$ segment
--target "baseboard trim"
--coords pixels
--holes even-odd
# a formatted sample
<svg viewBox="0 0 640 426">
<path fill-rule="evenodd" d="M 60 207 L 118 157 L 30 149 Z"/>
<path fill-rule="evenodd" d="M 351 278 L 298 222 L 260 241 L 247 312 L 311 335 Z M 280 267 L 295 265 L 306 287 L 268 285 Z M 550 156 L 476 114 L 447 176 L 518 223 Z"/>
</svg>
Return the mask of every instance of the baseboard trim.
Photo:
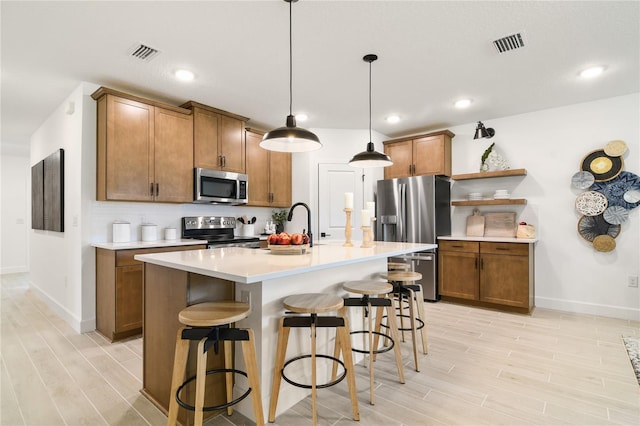
<svg viewBox="0 0 640 426">
<path fill-rule="evenodd" d="M 95 319 L 83 320 L 78 319 L 75 315 L 50 296 L 44 291 L 30 281 L 30 287 L 43 302 L 53 311 L 72 327 L 77 333 L 84 333 L 95 330 Z"/>
<path fill-rule="evenodd" d="M 29 272 L 29 268 L 25 266 L 23 267 L 6 267 L 0 268 L 0 275 L 9 274 L 20 273 L 24 273 Z"/>
<path fill-rule="evenodd" d="M 640 309 L 590 303 L 568 300 L 549 298 L 536 296 L 535 301 L 536 307 L 576 313 L 586 314 L 616 318 L 635 321 L 640 321 Z"/>
</svg>

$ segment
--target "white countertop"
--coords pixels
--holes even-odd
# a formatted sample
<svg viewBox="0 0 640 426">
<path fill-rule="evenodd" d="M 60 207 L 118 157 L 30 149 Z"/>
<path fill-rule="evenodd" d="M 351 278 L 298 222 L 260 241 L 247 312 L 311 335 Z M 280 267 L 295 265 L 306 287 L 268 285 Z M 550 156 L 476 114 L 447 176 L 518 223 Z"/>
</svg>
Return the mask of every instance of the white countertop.
<svg viewBox="0 0 640 426">
<path fill-rule="evenodd" d="M 178 240 L 158 240 L 150 242 L 142 241 L 137 241 L 118 243 L 108 243 L 100 242 L 92 243 L 92 246 L 95 247 L 110 250 L 119 250 L 138 249 L 164 247 L 185 246 L 192 245 L 207 244 L 207 240 L 183 239 Z"/>
<path fill-rule="evenodd" d="M 535 243 L 539 240 L 537 238 L 531 239 L 520 238 L 498 237 L 482 237 L 460 236 L 441 236 L 437 238 L 440 240 L 448 240 L 469 241 L 492 242 L 497 242 L 520 243 L 526 243 L 530 244 Z"/>
<path fill-rule="evenodd" d="M 353 241 L 354 247 L 342 247 L 343 241 L 324 241 L 315 245 L 302 255 L 276 255 L 265 249 L 253 249 L 238 247 L 208 249 L 138 255 L 134 256 L 136 260 L 207 276 L 245 283 L 253 283 L 282 277 L 377 259 L 381 259 L 419 251 L 431 250 L 437 248 L 437 244 L 426 244 L 375 242 L 375 248 L 360 248 L 361 241 Z"/>
</svg>

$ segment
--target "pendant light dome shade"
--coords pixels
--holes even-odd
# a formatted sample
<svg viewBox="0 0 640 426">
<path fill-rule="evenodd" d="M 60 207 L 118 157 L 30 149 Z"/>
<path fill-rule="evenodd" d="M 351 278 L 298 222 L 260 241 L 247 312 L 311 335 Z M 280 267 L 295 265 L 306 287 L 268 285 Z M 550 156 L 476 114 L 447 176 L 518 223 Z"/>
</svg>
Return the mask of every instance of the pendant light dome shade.
<svg viewBox="0 0 640 426">
<path fill-rule="evenodd" d="M 297 127 L 295 118 L 292 112 L 292 14 L 292 3 L 299 0 L 283 0 L 289 4 L 289 42 L 290 46 L 289 59 L 290 64 L 289 71 L 289 90 L 290 94 L 289 113 L 286 120 L 286 125 L 272 130 L 265 134 L 260 144 L 262 148 L 273 151 L 286 152 L 306 152 L 320 149 L 322 145 L 317 136 L 313 133 L 305 129 Z"/>
<path fill-rule="evenodd" d="M 363 57 L 364 61 L 369 63 L 369 140 L 366 150 L 357 154 L 349 161 L 349 165 L 356 167 L 366 168 L 381 167 L 386 167 L 392 165 L 393 163 L 391 159 L 388 155 L 376 151 L 373 143 L 371 140 L 371 96 L 371 63 L 379 58 L 374 54 L 368 54 Z"/>
</svg>

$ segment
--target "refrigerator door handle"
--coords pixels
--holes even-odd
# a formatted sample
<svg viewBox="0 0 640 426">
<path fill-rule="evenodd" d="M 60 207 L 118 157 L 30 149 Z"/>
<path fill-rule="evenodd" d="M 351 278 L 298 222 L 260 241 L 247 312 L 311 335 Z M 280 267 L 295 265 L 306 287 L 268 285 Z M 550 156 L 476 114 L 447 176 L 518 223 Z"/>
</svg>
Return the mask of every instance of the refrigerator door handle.
<svg viewBox="0 0 640 426">
<path fill-rule="evenodd" d="M 398 234 L 397 239 L 401 242 L 406 242 L 406 233 L 405 229 L 406 213 L 406 184 L 401 183 L 399 186 L 399 200 L 398 229 Z"/>
</svg>

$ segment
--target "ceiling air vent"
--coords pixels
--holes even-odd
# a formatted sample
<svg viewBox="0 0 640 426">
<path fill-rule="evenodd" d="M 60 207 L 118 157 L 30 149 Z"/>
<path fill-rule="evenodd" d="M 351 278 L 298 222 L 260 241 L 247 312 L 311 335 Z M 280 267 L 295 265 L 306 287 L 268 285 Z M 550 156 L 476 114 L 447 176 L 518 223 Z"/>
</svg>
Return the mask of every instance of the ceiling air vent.
<svg viewBox="0 0 640 426">
<path fill-rule="evenodd" d="M 141 44 L 134 45 L 129 51 L 130 56 L 148 62 L 155 58 L 159 54 L 158 50 L 140 43 Z"/>
<path fill-rule="evenodd" d="M 521 33 L 516 33 L 493 41 L 493 43 L 499 53 L 504 53 L 519 48 L 524 47 L 524 42 Z"/>
</svg>

